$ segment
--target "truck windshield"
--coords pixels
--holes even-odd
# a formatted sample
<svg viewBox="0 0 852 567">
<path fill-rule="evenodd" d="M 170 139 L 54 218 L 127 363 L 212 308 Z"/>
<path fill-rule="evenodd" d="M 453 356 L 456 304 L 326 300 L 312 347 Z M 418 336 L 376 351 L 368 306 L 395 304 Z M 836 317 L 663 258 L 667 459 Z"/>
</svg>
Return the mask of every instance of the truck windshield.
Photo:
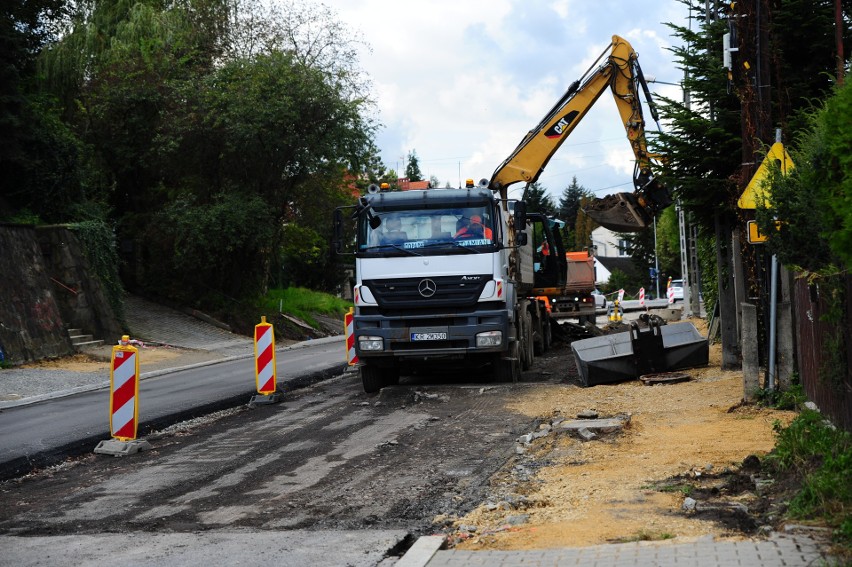
<svg viewBox="0 0 852 567">
<path fill-rule="evenodd" d="M 466 207 L 449 209 L 389 210 L 374 210 L 381 222 L 379 226 L 372 228 L 365 218 L 359 219 L 358 246 L 359 253 L 386 255 L 407 255 L 411 254 L 432 255 L 451 253 L 474 253 L 491 251 L 495 243 L 495 232 L 490 207 Z"/>
</svg>

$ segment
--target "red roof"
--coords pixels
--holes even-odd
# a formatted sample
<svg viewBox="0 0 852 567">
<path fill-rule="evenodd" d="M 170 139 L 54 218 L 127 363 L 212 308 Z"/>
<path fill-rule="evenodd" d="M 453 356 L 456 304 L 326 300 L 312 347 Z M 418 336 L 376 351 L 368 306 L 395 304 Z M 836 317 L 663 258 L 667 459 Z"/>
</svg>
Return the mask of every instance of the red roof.
<svg viewBox="0 0 852 567">
<path fill-rule="evenodd" d="M 402 191 L 431 189 L 430 181 L 411 181 L 407 178 L 399 178 L 397 182 L 399 186 Z"/>
</svg>

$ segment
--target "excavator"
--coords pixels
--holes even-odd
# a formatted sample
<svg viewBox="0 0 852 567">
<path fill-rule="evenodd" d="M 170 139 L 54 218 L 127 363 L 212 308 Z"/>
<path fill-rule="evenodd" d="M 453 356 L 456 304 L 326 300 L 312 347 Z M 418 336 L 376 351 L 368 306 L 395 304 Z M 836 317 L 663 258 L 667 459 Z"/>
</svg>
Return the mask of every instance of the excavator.
<svg viewBox="0 0 852 567">
<path fill-rule="evenodd" d="M 634 189 L 632 193 L 623 192 L 593 200 L 583 208 L 584 212 L 598 224 L 615 232 L 635 232 L 643 230 L 651 223 L 656 213 L 672 203 L 669 190 L 656 179 L 651 167 L 659 165 L 661 158 L 658 154 L 648 153 L 645 135 L 645 124 L 639 93 L 640 87 L 648 103 L 653 119 L 658 122 L 658 116 L 638 60 L 638 55 L 624 38 L 614 35 L 611 44 L 580 78 L 572 84 L 536 127 L 529 131 L 517 147 L 495 171 L 487 186 L 505 201 L 509 186 L 517 182 L 535 183 L 551 158 L 607 88 L 611 89 L 636 160 L 633 178 Z"/>
</svg>

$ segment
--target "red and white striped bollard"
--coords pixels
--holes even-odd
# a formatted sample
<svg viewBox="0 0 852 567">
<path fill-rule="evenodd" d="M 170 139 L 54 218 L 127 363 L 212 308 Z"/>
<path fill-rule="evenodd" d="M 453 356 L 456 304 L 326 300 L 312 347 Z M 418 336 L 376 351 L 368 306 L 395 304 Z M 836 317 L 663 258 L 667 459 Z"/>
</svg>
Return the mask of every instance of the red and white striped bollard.
<svg viewBox="0 0 852 567">
<path fill-rule="evenodd" d="M 346 350 L 346 359 L 349 366 L 353 366 L 359 363 L 354 344 L 354 308 L 350 307 L 349 311 L 345 314 L 344 319 Z"/>
</svg>

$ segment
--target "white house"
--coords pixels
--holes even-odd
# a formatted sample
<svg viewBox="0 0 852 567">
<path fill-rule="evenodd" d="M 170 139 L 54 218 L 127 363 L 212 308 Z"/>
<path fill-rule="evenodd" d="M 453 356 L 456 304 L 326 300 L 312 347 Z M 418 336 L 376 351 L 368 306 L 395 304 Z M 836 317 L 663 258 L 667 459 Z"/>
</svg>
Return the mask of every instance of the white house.
<svg viewBox="0 0 852 567">
<path fill-rule="evenodd" d="M 595 256 L 595 271 L 597 284 L 604 284 L 608 282 L 613 269 L 617 268 L 628 273 L 633 271 L 630 261 L 627 242 L 623 239 L 619 239 L 615 233 L 603 227 L 598 227 L 592 231 L 591 238 Z"/>
<path fill-rule="evenodd" d="M 607 228 L 601 227 L 596 227 L 591 234 L 592 245 L 595 251 L 595 256 L 630 258 L 627 241 L 623 239 L 619 239 L 617 235 Z"/>
</svg>

